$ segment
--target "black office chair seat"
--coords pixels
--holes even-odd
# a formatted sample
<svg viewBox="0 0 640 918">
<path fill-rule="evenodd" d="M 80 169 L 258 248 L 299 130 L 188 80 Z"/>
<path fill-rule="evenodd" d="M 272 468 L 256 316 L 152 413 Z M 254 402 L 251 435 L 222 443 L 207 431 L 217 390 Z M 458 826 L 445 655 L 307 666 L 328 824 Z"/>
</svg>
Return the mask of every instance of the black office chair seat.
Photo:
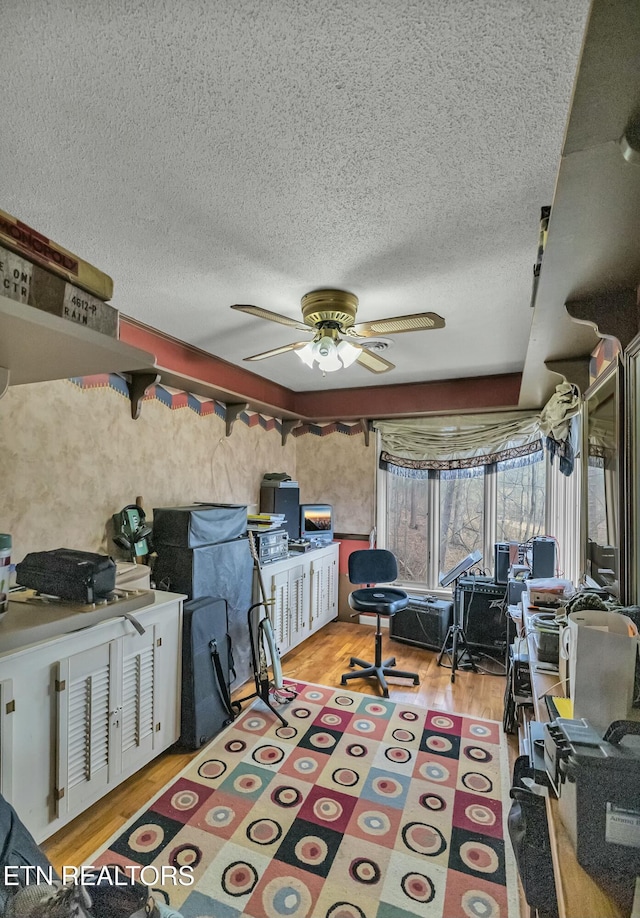
<svg viewBox="0 0 640 918">
<path fill-rule="evenodd" d="M 360 670 L 343 674 L 340 683 L 345 686 L 349 679 L 372 677 L 376 678 L 385 697 L 390 696 L 385 676 L 395 676 L 412 680 L 414 685 L 420 684 L 418 674 L 397 670 L 395 657 L 382 660 L 382 641 L 381 616 L 390 617 L 408 605 L 408 595 L 400 589 L 384 586 L 362 587 L 349 594 L 349 605 L 354 610 L 354 615 L 365 614 L 375 614 L 377 622 L 375 641 L 375 659 L 373 663 L 352 657 L 350 659 L 350 666 L 360 666 Z M 378 549 L 354 551 L 349 558 L 349 578 L 351 583 L 374 583 L 378 580 L 385 584 L 397 578 L 397 563 L 394 555 L 389 551 Z"/>
</svg>

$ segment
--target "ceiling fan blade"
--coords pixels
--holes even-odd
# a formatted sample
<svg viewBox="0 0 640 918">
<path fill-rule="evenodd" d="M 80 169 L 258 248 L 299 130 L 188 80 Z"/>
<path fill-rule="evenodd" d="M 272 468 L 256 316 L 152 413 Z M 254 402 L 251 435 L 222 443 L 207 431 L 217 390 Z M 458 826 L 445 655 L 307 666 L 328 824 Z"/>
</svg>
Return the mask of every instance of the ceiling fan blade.
<svg viewBox="0 0 640 918">
<path fill-rule="evenodd" d="M 361 352 L 355 361 L 372 372 L 377 373 L 382 373 L 395 368 L 395 365 L 373 351 L 369 350 L 365 347 L 361 347 Z"/>
<path fill-rule="evenodd" d="M 374 320 L 370 322 L 359 323 L 345 330 L 346 335 L 356 337 L 367 337 L 441 328 L 445 326 L 445 319 L 436 313 L 427 312 Z"/>
<path fill-rule="evenodd" d="M 233 304 L 231 308 L 260 318 L 275 322 L 282 325 L 308 331 L 314 330 L 298 321 L 262 308 L 250 305 Z"/>
<path fill-rule="evenodd" d="M 286 345 L 276 348 L 248 357 L 243 359 L 247 361 L 257 361 L 291 351 L 294 351 L 306 346 L 308 342 L 297 342 L 295 343 Z"/>
</svg>

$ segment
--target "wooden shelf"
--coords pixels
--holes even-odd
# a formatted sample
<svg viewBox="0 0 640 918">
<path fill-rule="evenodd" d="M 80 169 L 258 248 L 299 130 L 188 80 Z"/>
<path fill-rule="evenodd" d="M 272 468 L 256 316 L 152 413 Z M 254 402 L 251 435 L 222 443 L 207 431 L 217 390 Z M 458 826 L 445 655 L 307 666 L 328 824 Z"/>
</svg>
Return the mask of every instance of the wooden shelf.
<svg viewBox="0 0 640 918">
<path fill-rule="evenodd" d="M 546 799 L 547 816 L 558 906 L 559 918 L 625 918 L 625 913 L 578 863 L 574 849 L 559 813 L 558 800 L 551 796 Z M 544 696 L 550 694 L 562 697 L 564 693 L 558 683 L 559 676 L 555 674 L 536 673 L 537 651 L 530 624 L 531 613 L 525 608 L 523 615 L 523 623 L 527 630 L 527 638 L 535 716 L 539 722 L 547 722 L 549 717 Z M 526 603 L 526 592 L 522 598 Z"/>
<path fill-rule="evenodd" d="M 154 363 L 154 355 L 98 332 L 60 317 L 0 296 L 0 368 L 8 373 L 8 385 L 15 385 L 111 372 L 130 372 L 152 367 Z M 0 372 L 0 382 L 7 375 Z"/>
<path fill-rule="evenodd" d="M 571 321 L 564 303 L 609 293 L 634 290 L 640 282 L 640 166 L 625 161 L 619 142 L 630 119 L 638 117 L 637 106 L 640 95 L 640 69 L 636 63 L 640 38 L 640 4 L 623 0 L 593 0 L 586 32 L 559 169 L 523 375 L 520 402 L 521 408 L 537 408 L 545 403 L 561 379 L 546 363 L 588 356 L 600 339 L 592 326 Z"/>
</svg>

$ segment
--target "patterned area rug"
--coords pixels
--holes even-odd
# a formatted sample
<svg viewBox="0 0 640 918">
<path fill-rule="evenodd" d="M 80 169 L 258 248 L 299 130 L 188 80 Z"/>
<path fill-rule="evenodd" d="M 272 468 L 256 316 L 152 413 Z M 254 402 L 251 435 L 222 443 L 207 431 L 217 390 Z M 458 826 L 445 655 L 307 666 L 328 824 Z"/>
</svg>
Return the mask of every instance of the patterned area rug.
<svg viewBox="0 0 640 918">
<path fill-rule="evenodd" d="M 299 689 L 298 698 L 280 709 L 290 725 L 283 727 L 260 701 L 240 715 L 91 862 L 149 866 L 142 879 L 152 880 L 166 868 L 187 866 L 193 869 L 193 885 L 172 882 L 173 869 L 164 871 L 171 904 L 187 918 L 412 918 L 429 915 L 438 918 L 492 918 L 519 915 L 516 876 L 505 825 L 508 779 L 506 744 L 497 723 L 306 683 L 290 683 Z"/>
</svg>

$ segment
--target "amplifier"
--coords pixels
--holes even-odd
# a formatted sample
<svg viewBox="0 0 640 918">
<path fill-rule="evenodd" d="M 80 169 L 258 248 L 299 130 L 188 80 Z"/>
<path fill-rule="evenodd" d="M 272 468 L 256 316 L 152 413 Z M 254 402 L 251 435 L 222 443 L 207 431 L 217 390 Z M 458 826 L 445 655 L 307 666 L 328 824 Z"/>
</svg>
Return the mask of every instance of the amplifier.
<svg viewBox="0 0 640 918">
<path fill-rule="evenodd" d="M 284 530 L 271 530 L 264 532 L 254 532 L 255 540 L 260 564 L 264 564 L 270 562 L 283 559 L 288 557 L 288 533 Z"/>
<path fill-rule="evenodd" d="M 440 650 L 446 638 L 448 629 L 452 622 L 453 603 L 450 601 L 438 600 L 432 597 L 410 599 L 408 606 L 391 616 L 389 621 L 390 637 L 399 641 L 434 650 Z"/>
<path fill-rule="evenodd" d="M 509 642 L 508 629 L 509 617 L 505 614 L 507 585 L 497 584 L 489 577 L 475 576 L 458 579 L 458 595 L 460 620 L 465 632 L 467 641 L 471 648 L 505 651 Z"/>
</svg>

